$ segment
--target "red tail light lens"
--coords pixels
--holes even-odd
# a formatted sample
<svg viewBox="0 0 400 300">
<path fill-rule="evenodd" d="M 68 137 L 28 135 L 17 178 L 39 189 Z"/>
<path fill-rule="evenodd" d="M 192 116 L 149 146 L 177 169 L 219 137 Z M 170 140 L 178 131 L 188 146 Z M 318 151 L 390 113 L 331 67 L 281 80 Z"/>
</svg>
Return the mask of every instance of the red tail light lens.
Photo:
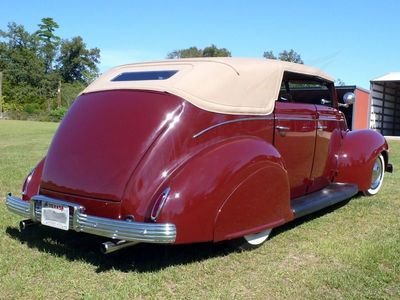
<svg viewBox="0 0 400 300">
<path fill-rule="evenodd" d="M 165 189 L 157 199 L 156 202 L 155 202 L 150 216 L 152 221 L 156 221 L 156 220 L 160 214 L 162 209 L 165 204 L 169 194 L 170 190 L 169 186 L 168 188 Z"/>
</svg>

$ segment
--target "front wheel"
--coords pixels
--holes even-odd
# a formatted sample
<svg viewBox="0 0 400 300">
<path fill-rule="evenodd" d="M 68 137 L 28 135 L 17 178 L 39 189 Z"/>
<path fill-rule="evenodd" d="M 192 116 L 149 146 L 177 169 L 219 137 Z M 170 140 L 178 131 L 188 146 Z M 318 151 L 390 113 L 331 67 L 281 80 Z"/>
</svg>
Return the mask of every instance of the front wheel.
<svg viewBox="0 0 400 300">
<path fill-rule="evenodd" d="M 372 177 L 371 184 L 370 188 L 362 192 L 366 196 L 372 196 L 376 194 L 377 194 L 381 187 L 383 182 L 385 169 L 385 162 L 383 157 L 381 153 L 376 159 L 373 166 L 372 173 Z"/>
<path fill-rule="evenodd" d="M 266 230 L 259 232 L 259 233 L 247 235 L 243 237 L 230 241 L 230 245 L 236 249 L 244 251 L 253 249 L 257 248 L 263 244 L 268 238 L 272 230 L 273 229 L 266 229 Z"/>
</svg>

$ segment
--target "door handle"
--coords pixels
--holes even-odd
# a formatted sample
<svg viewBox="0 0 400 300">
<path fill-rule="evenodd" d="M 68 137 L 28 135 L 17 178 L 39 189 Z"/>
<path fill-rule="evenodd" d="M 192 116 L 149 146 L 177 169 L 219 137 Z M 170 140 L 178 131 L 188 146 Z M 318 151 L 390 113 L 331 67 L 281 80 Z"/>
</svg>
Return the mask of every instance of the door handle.
<svg viewBox="0 0 400 300">
<path fill-rule="evenodd" d="M 290 130 L 290 128 L 286 126 L 282 126 L 278 125 L 277 127 L 276 125 L 276 129 L 280 131 L 286 131 Z"/>
<path fill-rule="evenodd" d="M 319 130 L 324 130 L 328 128 L 328 126 L 324 125 L 318 125 L 317 128 Z"/>
<path fill-rule="evenodd" d="M 290 128 L 286 126 L 281 126 L 279 125 L 275 127 L 278 131 L 280 136 L 283 137 L 287 136 L 286 135 L 286 132 L 290 130 Z"/>
</svg>

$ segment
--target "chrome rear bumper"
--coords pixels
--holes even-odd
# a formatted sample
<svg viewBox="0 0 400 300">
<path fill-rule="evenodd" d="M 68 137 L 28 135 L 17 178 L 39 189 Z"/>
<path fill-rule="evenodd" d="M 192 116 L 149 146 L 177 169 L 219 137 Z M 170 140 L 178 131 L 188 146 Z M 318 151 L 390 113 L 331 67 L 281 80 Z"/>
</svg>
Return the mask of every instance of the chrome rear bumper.
<svg viewBox="0 0 400 300">
<path fill-rule="evenodd" d="M 25 201 L 8 193 L 6 197 L 6 204 L 9 210 L 25 218 L 31 219 L 32 221 L 41 222 L 41 208 L 43 202 L 70 207 L 70 224 L 69 228 L 78 232 L 85 232 L 91 234 L 110 238 L 120 240 L 132 241 L 150 243 L 174 243 L 176 238 L 176 228 L 174 224 L 165 223 L 163 224 L 138 222 L 125 221 L 88 215 L 84 213 L 84 207 L 78 204 L 59 200 L 40 195 L 36 195 L 29 201 Z"/>
</svg>

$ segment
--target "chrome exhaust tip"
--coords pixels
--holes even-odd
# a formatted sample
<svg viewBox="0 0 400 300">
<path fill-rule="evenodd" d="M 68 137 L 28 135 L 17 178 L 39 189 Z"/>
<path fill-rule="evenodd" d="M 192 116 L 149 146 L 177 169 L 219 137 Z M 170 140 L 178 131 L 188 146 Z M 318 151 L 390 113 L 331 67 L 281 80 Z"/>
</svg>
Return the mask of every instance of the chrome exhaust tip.
<svg viewBox="0 0 400 300">
<path fill-rule="evenodd" d="M 26 220 L 20 221 L 19 226 L 19 228 L 21 232 L 25 230 L 29 227 L 38 223 L 31 220 L 32 219 L 28 219 Z"/>
<path fill-rule="evenodd" d="M 108 254 L 122 249 L 125 248 L 138 244 L 138 242 L 134 241 L 116 240 L 118 241 L 109 241 L 102 243 L 100 247 L 100 251 L 104 254 Z"/>
</svg>

